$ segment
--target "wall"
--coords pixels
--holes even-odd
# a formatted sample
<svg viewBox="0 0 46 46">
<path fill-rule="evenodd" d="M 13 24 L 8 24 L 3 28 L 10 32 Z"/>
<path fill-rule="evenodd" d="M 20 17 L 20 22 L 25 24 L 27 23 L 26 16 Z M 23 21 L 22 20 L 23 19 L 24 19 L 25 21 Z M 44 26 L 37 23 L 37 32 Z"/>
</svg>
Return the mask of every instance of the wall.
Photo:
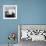
<svg viewBox="0 0 46 46">
<path fill-rule="evenodd" d="M 23 2 L 23 8 L 22 11 L 23 9 L 21 20 L 21 24 L 46 24 L 46 0 L 23 0 L 22 4 Z"/>
<path fill-rule="evenodd" d="M 0 44 L 7 44 L 9 42 L 8 38 L 8 34 L 11 32 L 16 32 L 16 35 L 18 36 L 18 30 L 17 25 L 20 21 L 21 16 L 20 18 L 21 12 L 21 1 L 19 0 L 20 1 L 16 0 L 0 0 Z M 17 20 L 4 20 L 3 17 L 3 5 L 8 5 L 6 4 L 10 5 L 8 4 L 14 5 L 18 5 L 18 13 L 17 11 L 18 16 Z M 15 43 L 18 43 L 18 38 L 19 37 L 17 37 Z"/>
</svg>

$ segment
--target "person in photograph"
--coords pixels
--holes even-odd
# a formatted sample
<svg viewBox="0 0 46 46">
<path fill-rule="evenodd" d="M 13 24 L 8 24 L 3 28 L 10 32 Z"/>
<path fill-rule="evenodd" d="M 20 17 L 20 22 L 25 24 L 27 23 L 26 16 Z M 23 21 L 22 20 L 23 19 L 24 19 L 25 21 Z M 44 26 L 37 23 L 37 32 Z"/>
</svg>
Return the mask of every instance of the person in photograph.
<svg viewBox="0 0 46 46">
<path fill-rule="evenodd" d="M 8 9 L 10 10 L 6 10 L 5 13 L 5 17 L 15 17 L 15 10 L 13 9 Z"/>
</svg>

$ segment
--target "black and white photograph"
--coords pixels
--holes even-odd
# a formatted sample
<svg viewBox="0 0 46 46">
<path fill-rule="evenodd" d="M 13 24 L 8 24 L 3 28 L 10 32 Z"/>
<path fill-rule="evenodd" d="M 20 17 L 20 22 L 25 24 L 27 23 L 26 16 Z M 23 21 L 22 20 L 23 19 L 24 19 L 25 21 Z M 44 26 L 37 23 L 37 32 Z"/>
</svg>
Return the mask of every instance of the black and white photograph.
<svg viewBox="0 0 46 46">
<path fill-rule="evenodd" d="M 33 46 L 31 45 L 36 46 L 39 45 L 37 46 L 42 46 L 44 42 L 46 45 L 46 25 L 37 25 L 25 24 L 19 24 L 18 27 L 18 40 L 20 44 L 18 45 L 23 46 Z"/>
<path fill-rule="evenodd" d="M 3 5 L 3 19 L 17 19 L 17 5 Z"/>
</svg>

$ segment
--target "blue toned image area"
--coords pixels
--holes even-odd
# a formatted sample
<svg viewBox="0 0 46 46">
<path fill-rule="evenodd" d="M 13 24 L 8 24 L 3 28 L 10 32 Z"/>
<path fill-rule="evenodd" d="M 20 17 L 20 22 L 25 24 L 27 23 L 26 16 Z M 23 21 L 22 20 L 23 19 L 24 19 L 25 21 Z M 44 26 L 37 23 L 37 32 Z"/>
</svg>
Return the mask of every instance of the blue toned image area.
<svg viewBox="0 0 46 46">
<path fill-rule="evenodd" d="M 20 4 L 18 3 L 21 3 L 16 0 L 0 0 L 0 44 L 6 44 L 11 43 L 9 44 L 13 43 L 13 42 L 8 39 L 8 35 L 12 32 L 14 32 L 16 35 L 16 40 L 15 38 L 14 44 L 17 44 L 18 42 L 18 27 L 17 26 L 18 22 L 21 22 L 19 20 L 20 16 L 19 18 L 20 14 L 18 10 L 19 17 L 18 15 L 18 19 L 3 19 L 3 5 L 19 5 L 20 7 Z M 19 8 L 18 7 L 18 9 L 19 9 Z"/>
<path fill-rule="evenodd" d="M 12 41 L 11 40 L 10 42 L 8 37 L 9 33 L 14 32 L 15 32 L 16 35 L 15 44 L 19 43 L 18 42 L 18 24 L 46 24 L 46 0 L 0 0 L 0 44 L 8 44 L 9 41 L 11 44 Z M 17 5 L 17 19 L 3 19 L 3 5 Z M 13 18 L 14 18 L 14 17 L 13 16 Z M 39 45 L 39 44 L 38 43 L 38 45 Z M 33 46 L 33 45 L 32 44 L 32 46 Z"/>
</svg>

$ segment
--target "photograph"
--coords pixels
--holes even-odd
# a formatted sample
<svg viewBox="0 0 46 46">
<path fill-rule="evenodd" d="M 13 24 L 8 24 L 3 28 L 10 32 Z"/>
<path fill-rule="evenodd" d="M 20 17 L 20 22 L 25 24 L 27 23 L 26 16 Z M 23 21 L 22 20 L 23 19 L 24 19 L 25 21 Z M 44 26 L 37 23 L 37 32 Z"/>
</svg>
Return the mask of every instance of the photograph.
<svg viewBox="0 0 46 46">
<path fill-rule="evenodd" d="M 17 19 L 17 5 L 3 5 L 3 19 Z"/>
<path fill-rule="evenodd" d="M 19 25 L 20 31 L 19 29 L 20 33 L 20 40 L 25 40 L 38 41 L 46 41 L 46 25 L 28 25 L 24 24 L 26 25 Z"/>
<path fill-rule="evenodd" d="M 43 45 L 43 42 L 46 42 L 46 25 L 42 25 L 30 24 L 19 24 L 18 27 L 18 37 L 19 45 L 22 46 L 30 46 L 35 43 L 36 44 L 40 43 L 39 44 L 40 46 L 41 44 L 40 45 L 41 41 Z"/>
</svg>

